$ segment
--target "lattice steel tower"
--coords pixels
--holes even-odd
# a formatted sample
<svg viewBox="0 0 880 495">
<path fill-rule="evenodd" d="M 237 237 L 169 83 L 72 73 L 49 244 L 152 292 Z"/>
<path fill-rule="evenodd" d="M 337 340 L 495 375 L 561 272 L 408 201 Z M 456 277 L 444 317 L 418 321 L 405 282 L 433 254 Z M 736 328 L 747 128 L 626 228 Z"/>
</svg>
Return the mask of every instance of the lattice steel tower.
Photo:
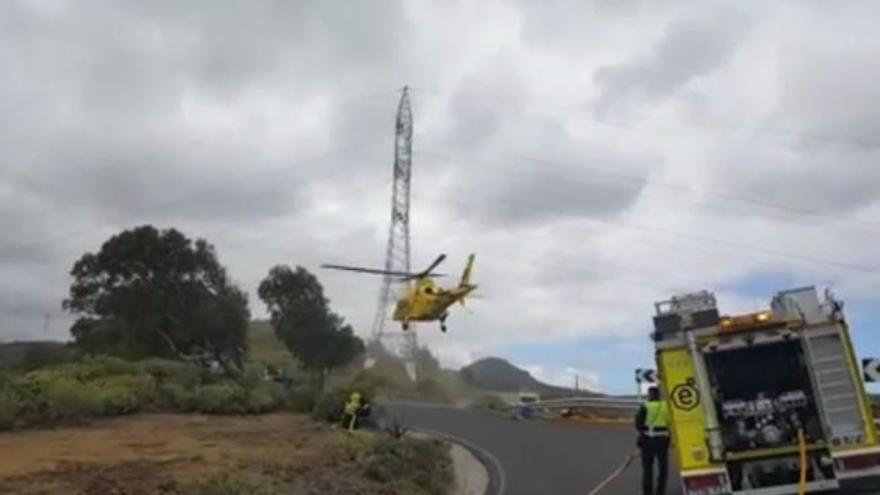
<svg viewBox="0 0 880 495">
<path fill-rule="evenodd" d="M 408 88 L 404 86 L 397 113 L 391 208 L 391 217 L 386 252 L 385 271 L 411 272 L 410 228 L 410 214 L 412 147 L 413 122 L 409 98 Z M 399 295 L 399 291 L 403 286 L 392 276 L 386 274 L 383 278 L 375 317 L 372 328 L 372 339 L 383 341 L 388 334 L 385 328 L 389 311 Z M 416 339 L 414 330 L 403 334 L 404 345 L 401 353 L 405 358 L 415 349 Z"/>
</svg>

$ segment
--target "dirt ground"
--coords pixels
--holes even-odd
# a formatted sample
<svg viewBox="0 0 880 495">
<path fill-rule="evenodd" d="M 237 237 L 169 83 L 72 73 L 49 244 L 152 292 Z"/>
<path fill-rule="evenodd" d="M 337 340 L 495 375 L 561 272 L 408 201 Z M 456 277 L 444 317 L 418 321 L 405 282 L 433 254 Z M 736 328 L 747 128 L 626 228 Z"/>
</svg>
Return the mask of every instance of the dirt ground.
<svg viewBox="0 0 880 495">
<path fill-rule="evenodd" d="M 0 494 L 45 495 L 153 495 L 171 492 L 182 483 L 203 479 L 219 473 L 237 473 L 253 479 L 270 477 L 281 481 L 296 494 L 394 493 L 363 479 L 359 468 L 352 460 L 344 435 L 299 416 L 286 414 L 246 417 L 225 417 L 189 415 L 146 415 L 100 421 L 84 427 L 0 434 Z"/>
</svg>

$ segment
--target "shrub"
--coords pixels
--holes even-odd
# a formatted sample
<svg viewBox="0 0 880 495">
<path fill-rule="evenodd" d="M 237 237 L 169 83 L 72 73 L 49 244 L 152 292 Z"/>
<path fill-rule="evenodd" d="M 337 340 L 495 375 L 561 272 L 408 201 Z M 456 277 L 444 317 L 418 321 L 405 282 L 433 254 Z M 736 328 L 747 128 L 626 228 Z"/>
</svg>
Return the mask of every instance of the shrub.
<svg viewBox="0 0 880 495">
<path fill-rule="evenodd" d="M 246 401 L 246 390 L 239 386 L 226 383 L 219 384 L 209 384 L 197 386 L 193 390 L 192 404 L 195 411 L 208 414 L 228 414 L 243 413 L 241 404 Z"/>
<path fill-rule="evenodd" d="M 99 416 L 105 413 L 104 399 L 102 389 L 93 383 L 82 383 L 72 378 L 60 377 L 59 378 L 41 383 L 40 395 L 44 398 L 49 407 L 47 413 L 48 419 L 57 420 L 77 420 L 92 416 Z"/>
<path fill-rule="evenodd" d="M 247 393 L 246 412 L 252 414 L 266 413 L 278 409 L 284 402 L 284 397 L 280 387 L 268 382 L 260 382 L 251 387 L 247 388 Z"/>
<path fill-rule="evenodd" d="M 325 392 L 319 396 L 312 411 L 313 418 L 317 420 L 331 422 L 341 422 L 344 411 L 344 404 L 349 395 L 345 389 L 336 389 L 334 390 Z"/>
<path fill-rule="evenodd" d="M 119 375 L 121 376 L 106 377 L 96 381 L 95 384 L 100 387 L 105 413 L 110 414 L 128 414 L 140 411 L 149 405 L 156 403 L 156 383 L 151 375 Z"/>
<path fill-rule="evenodd" d="M 156 405 L 158 409 L 185 412 L 190 412 L 196 410 L 196 405 L 194 400 L 192 391 L 182 385 L 175 382 L 167 382 L 165 383 L 157 384 L 156 397 Z"/>
<path fill-rule="evenodd" d="M 192 387 L 210 380 L 210 374 L 204 368 L 194 364 L 156 358 L 151 358 L 140 362 L 140 367 L 143 372 L 150 375 L 159 383 L 171 382 L 186 387 Z"/>
<path fill-rule="evenodd" d="M 286 400 L 286 407 L 292 411 L 302 413 L 311 413 L 315 410 L 319 395 L 317 391 L 311 387 L 300 387 L 291 390 L 287 393 Z"/>
<path fill-rule="evenodd" d="M 374 441 L 373 447 L 365 466 L 365 476 L 376 481 L 387 483 L 403 483 L 407 488 L 407 493 L 416 493 L 423 492 L 430 495 L 446 495 L 454 483 L 454 471 L 448 445 L 442 441 L 417 439 L 406 437 L 399 439 L 384 437 Z"/>
<path fill-rule="evenodd" d="M 312 411 L 313 419 L 330 422 L 340 422 L 344 413 L 344 407 L 352 392 L 356 391 L 360 393 L 363 401 L 371 403 L 375 394 L 374 390 L 368 387 L 349 387 L 345 388 L 338 388 L 326 391 L 319 396 Z"/>
<path fill-rule="evenodd" d="M 26 409 L 23 399 L 12 387 L 0 385 L 0 431 L 14 428 Z"/>
<path fill-rule="evenodd" d="M 71 375 L 80 380 L 86 381 L 104 377 L 120 375 L 135 375 L 141 372 L 136 362 L 128 361 L 120 358 L 107 356 L 96 356 L 89 357 L 79 362 L 63 365 L 55 368 Z"/>
<path fill-rule="evenodd" d="M 46 367 L 58 365 L 74 361 L 77 357 L 77 351 L 71 346 L 66 344 L 45 342 L 43 343 L 35 343 L 26 351 L 22 359 L 21 368 L 28 371 Z"/>
<path fill-rule="evenodd" d="M 263 413 L 278 409 L 282 405 L 283 399 L 280 392 L 271 384 L 263 382 L 248 388 L 231 381 L 221 383 L 202 385 L 193 389 L 189 410 L 207 414 L 248 414 Z"/>
<path fill-rule="evenodd" d="M 241 382 L 222 377 L 214 376 L 191 364 L 155 359 L 142 362 L 128 362 L 115 358 L 91 358 L 83 361 L 37 370 L 15 378 L 0 374 L 0 429 L 8 429 L 18 425 L 30 425 L 60 421 L 75 421 L 91 417 L 126 414 L 149 410 L 188 412 L 199 412 L 209 414 L 245 414 L 264 413 L 279 409 L 284 403 L 285 398 L 280 385 L 251 377 Z"/>
</svg>

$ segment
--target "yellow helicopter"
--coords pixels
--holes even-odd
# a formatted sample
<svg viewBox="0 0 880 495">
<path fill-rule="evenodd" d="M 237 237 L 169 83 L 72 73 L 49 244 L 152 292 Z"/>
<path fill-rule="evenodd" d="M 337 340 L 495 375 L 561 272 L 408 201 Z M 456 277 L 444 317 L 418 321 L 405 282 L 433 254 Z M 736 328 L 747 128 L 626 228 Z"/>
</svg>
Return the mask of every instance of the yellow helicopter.
<svg viewBox="0 0 880 495">
<path fill-rule="evenodd" d="M 390 275 L 409 285 L 405 295 L 398 300 L 393 315 L 393 320 L 401 322 L 404 331 L 408 330 L 410 321 L 440 321 L 441 332 L 446 332 L 446 320 L 449 314 L 449 308 L 458 301 L 463 305 L 465 297 L 478 287 L 470 281 L 475 255 L 470 255 L 458 286 L 450 288 L 443 288 L 438 286 L 432 278 L 444 275 L 432 273 L 435 268 L 446 259 L 446 254 L 441 254 L 427 269 L 417 273 L 412 273 L 339 265 L 325 264 L 321 267 L 332 269 L 382 275 Z"/>
</svg>

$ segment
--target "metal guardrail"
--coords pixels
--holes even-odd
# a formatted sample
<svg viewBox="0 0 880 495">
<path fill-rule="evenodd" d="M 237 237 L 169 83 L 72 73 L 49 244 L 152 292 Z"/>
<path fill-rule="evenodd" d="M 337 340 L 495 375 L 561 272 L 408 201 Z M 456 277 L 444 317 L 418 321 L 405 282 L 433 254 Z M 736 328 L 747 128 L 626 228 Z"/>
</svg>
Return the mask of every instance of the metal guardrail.
<svg viewBox="0 0 880 495">
<path fill-rule="evenodd" d="M 586 408 L 621 409 L 626 410 L 636 410 L 642 402 L 636 399 L 619 398 L 597 397 L 573 397 L 571 398 L 552 399 L 526 404 L 535 408 L 542 409 L 552 409 L 575 408 L 581 407 Z"/>
</svg>

